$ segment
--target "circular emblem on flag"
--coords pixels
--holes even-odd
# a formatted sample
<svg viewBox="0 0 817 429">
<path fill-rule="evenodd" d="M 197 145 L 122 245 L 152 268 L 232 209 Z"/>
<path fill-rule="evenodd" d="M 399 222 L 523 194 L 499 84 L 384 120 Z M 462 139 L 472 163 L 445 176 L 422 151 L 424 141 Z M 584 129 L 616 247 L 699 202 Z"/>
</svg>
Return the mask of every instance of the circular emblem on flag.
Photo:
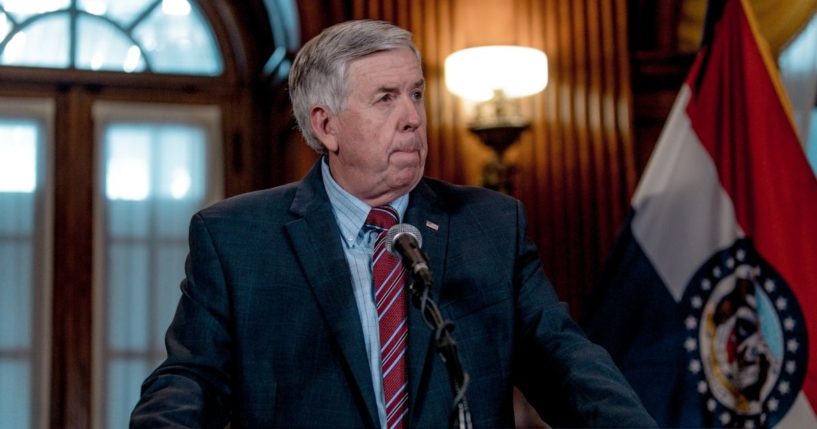
<svg viewBox="0 0 817 429">
<path fill-rule="evenodd" d="M 684 345 L 688 359 L 688 370 L 695 380 L 697 392 L 701 395 L 706 425 L 751 428 L 772 426 L 784 416 L 793 403 L 802 385 L 806 368 L 808 346 L 804 319 L 798 303 L 788 286 L 771 266 L 755 250 L 751 240 L 741 238 L 729 248 L 716 253 L 695 273 L 684 294 L 686 335 Z"/>
</svg>

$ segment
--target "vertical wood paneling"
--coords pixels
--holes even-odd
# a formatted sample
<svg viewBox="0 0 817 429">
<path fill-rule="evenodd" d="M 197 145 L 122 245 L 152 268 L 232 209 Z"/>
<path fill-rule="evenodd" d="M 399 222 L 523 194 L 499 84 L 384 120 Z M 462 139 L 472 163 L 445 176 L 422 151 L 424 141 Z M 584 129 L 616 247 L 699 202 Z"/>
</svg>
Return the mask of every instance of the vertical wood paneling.
<svg viewBox="0 0 817 429">
<path fill-rule="evenodd" d="M 584 193 L 587 213 L 584 228 L 584 243 L 587 254 L 585 265 L 587 273 L 595 269 L 591 262 L 598 259 L 600 239 L 611 226 L 607 222 L 606 212 L 600 209 L 606 206 L 610 198 L 609 184 L 604 173 L 610 163 L 608 148 L 611 142 L 610 129 L 605 120 L 608 108 L 605 104 L 605 99 L 609 94 L 606 78 L 609 74 L 605 64 L 608 41 L 604 39 L 609 36 L 607 32 L 610 26 L 604 24 L 603 0 L 587 0 L 586 22 L 599 22 L 599 25 L 589 25 L 587 29 L 588 39 L 588 72 L 591 76 L 588 97 L 589 117 L 588 126 L 591 131 L 592 137 L 589 150 L 590 162 L 586 167 L 589 171 L 591 176 L 588 182 L 589 190 Z"/>
<path fill-rule="evenodd" d="M 407 28 L 411 26 L 410 4 L 409 0 L 399 0 L 397 7 L 397 16 L 396 21 L 398 25 L 404 28 Z"/>
<path fill-rule="evenodd" d="M 365 1 L 360 0 L 356 0 L 351 3 L 353 4 L 352 9 L 352 14 L 351 19 L 360 19 L 366 17 L 366 5 Z"/>
<path fill-rule="evenodd" d="M 628 36 L 629 32 L 627 2 L 617 1 L 613 3 L 613 11 L 615 27 L 614 33 L 615 43 L 614 52 L 610 54 L 616 73 L 612 83 L 615 87 L 613 104 L 616 117 L 616 129 L 620 135 L 620 142 L 616 153 L 620 169 L 613 171 L 613 177 L 618 178 L 618 197 L 615 201 L 619 203 L 612 207 L 615 214 L 614 223 L 621 223 L 629 209 L 629 199 L 635 188 L 637 179 L 637 172 L 634 117 L 634 97 L 632 92 L 630 62 L 631 54 L 628 49 Z"/>
<path fill-rule="evenodd" d="M 464 138 L 468 134 L 463 127 L 467 119 L 463 116 L 459 100 L 446 89 L 444 81 L 444 61 L 449 54 L 457 50 L 462 42 L 462 33 L 452 31 L 462 26 L 456 19 L 454 1 L 439 2 L 446 7 L 439 8 L 440 19 L 439 28 L 441 34 L 445 34 L 442 49 L 438 51 L 433 67 L 434 74 L 433 79 L 439 87 L 439 102 L 433 110 L 440 110 L 442 138 L 430 143 L 441 148 L 442 156 L 433 162 L 441 167 L 442 177 L 448 177 L 453 181 L 461 183 L 466 182 L 466 164 L 463 160 L 463 149 L 466 144 Z"/>
<path fill-rule="evenodd" d="M 573 88 L 576 101 L 574 124 L 577 138 L 573 145 L 577 149 L 574 179 L 578 185 L 576 190 L 569 195 L 574 199 L 576 216 L 570 217 L 579 222 L 571 224 L 570 229 L 575 235 L 571 242 L 581 244 L 572 248 L 571 268 L 576 274 L 575 284 L 587 284 L 589 272 L 592 268 L 590 261 L 594 252 L 593 234 L 591 230 L 595 228 L 592 206 L 595 193 L 593 182 L 593 159 L 596 154 L 594 145 L 599 143 L 600 134 L 591 117 L 591 112 L 596 106 L 596 97 L 598 89 L 594 84 L 594 64 L 597 54 L 596 26 L 587 26 L 587 3 L 593 0 L 573 2 L 572 20 L 573 24 L 572 33 L 576 43 L 573 48 L 574 52 L 574 68 L 577 78 Z M 582 288 L 571 287 L 563 290 L 571 303 L 580 300 Z"/>
<path fill-rule="evenodd" d="M 440 4 L 432 0 L 426 0 L 421 3 L 423 8 L 419 13 L 422 18 L 419 36 L 416 41 L 423 55 L 423 65 L 426 78 L 427 122 L 429 142 L 429 155 L 428 159 L 429 173 L 443 177 L 450 177 L 455 173 L 450 166 L 439 161 L 450 158 L 450 154 L 446 152 L 447 146 L 440 144 L 444 139 L 443 129 L 446 125 L 443 120 L 443 108 L 434 108 L 434 106 L 440 106 L 445 102 L 447 95 L 443 84 L 440 79 L 441 75 L 438 71 L 443 67 L 439 60 L 440 52 L 444 50 L 441 46 L 444 41 L 442 36 L 439 32 L 439 11 L 446 8 L 448 2 L 444 1 Z"/>
<path fill-rule="evenodd" d="M 560 4 L 549 0 L 544 11 L 545 30 L 544 47 L 549 56 L 549 87 L 542 96 L 536 98 L 546 98 L 546 114 L 542 121 L 538 121 L 547 131 L 547 138 L 540 139 L 543 144 L 534 147 L 540 147 L 544 157 L 540 159 L 531 168 L 535 170 L 544 170 L 548 178 L 548 186 L 544 194 L 527 194 L 539 196 L 538 204 L 527 203 L 532 211 L 531 228 L 538 244 L 542 250 L 542 257 L 551 279 L 559 283 L 557 267 L 562 265 L 566 254 L 561 251 L 561 247 L 565 241 L 563 224 L 559 216 L 564 211 L 559 186 L 561 173 L 560 143 L 563 139 L 562 129 L 559 125 L 560 97 L 561 74 L 559 63 L 560 50 L 558 25 Z"/>
<path fill-rule="evenodd" d="M 554 82 L 560 90 L 558 126 L 563 130 L 561 140 L 549 143 L 559 149 L 555 163 L 543 168 L 556 168 L 560 175 L 556 178 L 560 201 L 555 201 L 556 209 L 560 215 L 557 219 L 559 239 L 557 243 L 560 247 L 559 264 L 548 266 L 551 275 L 556 282 L 556 287 L 562 297 L 569 302 L 573 302 L 570 292 L 581 286 L 580 280 L 581 272 L 575 267 L 579 262 L 577 241 L 579 208 L 575 203 L 578 192 L 576 175 L 578 171 L 575 153 L 577 147 L 575 107 L 578 100 L 575 70 L 576 62 L 574 56 L 575 50 L 572 27 L 572 16 L 573 2 L 559 2 L 559 14 L 562 25 L 558 25 L 558 41 L 561 53 L 555 58 L 561 72 L 558 80 Z M 567 287 L 569 282 L 573 283 L 571 287 Z"/>
<path fill-rule="evenodd" d="M 618 137 L 614 119 L 616 115 L 614 97 L 616 71 L 612 60 L 615 46 L 615 38 L 612 12 L 612 6 L 609 1 L 593 0 L 591 9 L 597 11 L 597 15 L 590 17 L 589 22 L 599 22 L 598 31 L 594 35 L 598 41 L 595 46 L 599 49 L 594 51 L 593 55 L 597 60 L 594 65 L 599 80 L 597 84 L 599 118 L 595 128 L 599 130 L 598 146 L 596 148 L 597 155 L 595 169 L 597 173 L 595 182 L 597 205 L 598 209 L 608 206 L 608 210 L 597 210 L 595 214 L 599 226 L 595 248 L 607 247 L 614 230 L 618 226 L 613 224 L 612 214 L 615 210 L 613 200 L 620 196 L 615 193 L 615 183 L 604 179 L 617 175 L 615 166 L 619 163 L 616 158 Z M 597 261 L 600 256 L 598 250 L 594 256 Z"/>
<path fill-rule="evenodd" d="M 383 19 L 380 9 L 379 4 L 379 0 L 367 0 L 365 3 L 365 12 L 366 16 L 375 17 L 379 19 Z"/>
</svg>

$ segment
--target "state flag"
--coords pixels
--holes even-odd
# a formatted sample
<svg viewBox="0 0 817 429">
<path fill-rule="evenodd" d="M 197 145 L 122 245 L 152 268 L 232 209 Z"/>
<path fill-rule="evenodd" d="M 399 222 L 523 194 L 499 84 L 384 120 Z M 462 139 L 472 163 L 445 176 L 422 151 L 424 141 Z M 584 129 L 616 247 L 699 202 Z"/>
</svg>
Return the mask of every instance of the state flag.
<svg viewBox="0 0 817 429">
<path fill-rule="evenodd" d="M 774 63 L 759 33 L 747 0 L 722 1 L 708 41 L 702 44 L 630 204 L 632 211 L 612 253 L 584 327 L 591 338 L 608 349 L 661 427 L 817 427 L 817 182 L 801 147 Z"/>
</svg>

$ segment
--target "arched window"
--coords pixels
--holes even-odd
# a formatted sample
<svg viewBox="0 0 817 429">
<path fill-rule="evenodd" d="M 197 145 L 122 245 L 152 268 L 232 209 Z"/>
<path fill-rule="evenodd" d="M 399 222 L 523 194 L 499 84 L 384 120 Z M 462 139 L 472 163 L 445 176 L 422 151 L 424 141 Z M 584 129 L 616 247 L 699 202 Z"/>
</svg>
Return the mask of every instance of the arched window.
<svg viewBox="0 0 817 429">
<path fill-rule="evenodd" d="M 3 0 L 0 7 L 0 65 L 136 72 L 171 73 L 214 76 L 223 72 L 223 61 L 211 28 L 195 3 L 183 0 Z"/>
<path fill-rule="evenodd" d="M 0 399 L 0 427 L 124 427 L 138 395 L 141 382 L 164 357 L 163 336 L 179 298 L 187 245 L 187 224 L 192 213 L 227 194 L 253 189 L 257 183 L 257 151 L 269 150 L 256 144 L 265 133 L 254 119 L 264 114 L 254 90 L 287 77 L 289 52 L 299 41 L 293 0 L 0 0 Z"/>
</svg>

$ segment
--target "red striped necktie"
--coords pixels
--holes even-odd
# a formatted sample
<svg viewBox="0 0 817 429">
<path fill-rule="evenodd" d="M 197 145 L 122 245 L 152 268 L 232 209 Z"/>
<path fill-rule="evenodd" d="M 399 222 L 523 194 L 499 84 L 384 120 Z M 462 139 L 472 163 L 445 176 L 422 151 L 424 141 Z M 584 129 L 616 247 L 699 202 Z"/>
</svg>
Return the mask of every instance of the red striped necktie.
<svg viewBox="0 0 817 429">
<path fill-rule="evenodd" d="M 372 207 L 365 224 L 379 231 L 375 244 L 372 259 L 372 273 L 375 296 L 375 302 L 378 315 L 381 361 L 387 428 L 406 428 L 407 403 L 408 397 L 405 353 L 407 340 L 407 306 L 404 289 L 405 274 L 399 258 L 391 254 L 385 247 L 385 240 L 388 230 L 398 222 L 397 212 L 389 206 Z"/>
</svg>

